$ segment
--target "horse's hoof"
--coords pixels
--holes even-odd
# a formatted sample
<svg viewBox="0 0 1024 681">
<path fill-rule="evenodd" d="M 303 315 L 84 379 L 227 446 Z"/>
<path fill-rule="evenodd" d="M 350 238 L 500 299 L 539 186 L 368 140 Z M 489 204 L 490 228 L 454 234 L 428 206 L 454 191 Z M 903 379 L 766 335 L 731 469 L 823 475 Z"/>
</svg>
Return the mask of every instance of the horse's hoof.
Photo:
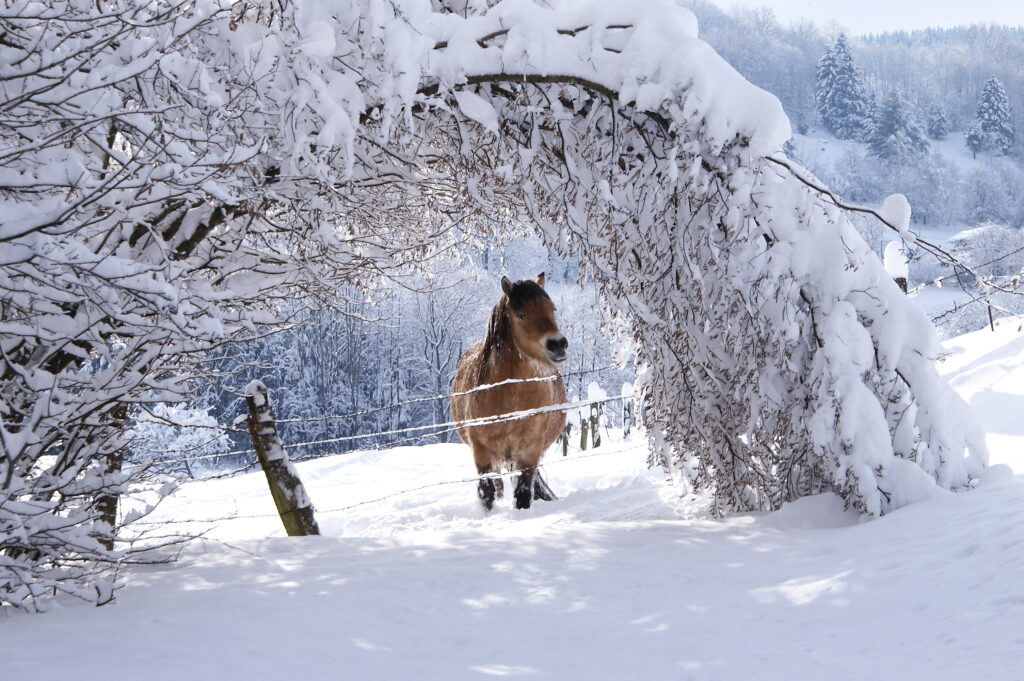
<svg viewBox="0 0 1024 681">
<path fill-rule="evenodd" d="M 515 496 L 516 500 L 516 509 L 528 509 L 531 507 L 532 499 L 532 494 L 527 493 L 525 494 L 519 493 L 518 490 Z"/>
</svg>

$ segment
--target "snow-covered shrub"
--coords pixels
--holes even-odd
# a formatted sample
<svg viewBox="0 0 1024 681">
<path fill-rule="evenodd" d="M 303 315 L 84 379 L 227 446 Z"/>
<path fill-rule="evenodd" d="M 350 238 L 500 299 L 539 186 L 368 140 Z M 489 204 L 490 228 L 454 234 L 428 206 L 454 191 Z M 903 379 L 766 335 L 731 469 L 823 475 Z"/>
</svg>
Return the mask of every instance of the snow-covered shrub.
<svg viewBox="0 0 1024 681">
<path fill-rule="evenodd" d="M 1020 189 L 1024 184 L 1024 172 L 1016 164 L 997 158 L 990 165 L 980 166 L 964 178 L 964 185 L 961 192 L 964 219 L 969 223 L 993 222 L 1006 224 L 1015 227 L 1024 227 L 1024 194 Z"/>
<path fill-rule="evenodd" d="M 192 477 L 203 471 L 214 467 L 216 455 L 232 449 L 230 438 L 219 422 L 210 413 L 210 407 L 200 408 L 179 404 L 159 403 L 139 412 L 127 434 L 132 450 L 130 458 L 136 461 L 150 462 L 152 470 L 163 473 L 179 472 Z"/>
<path fill-rule="evenodd" d="M 959 259 L 970 265 L 980 274 L 1001 277 L 1021 275 L 1024 268 L 1024 235 L 1019 229 L 1012 229 L 999 223 L 987 222 L 978 226 L 961 232 L 949 238 L 949 244 Z"/>
</svg>

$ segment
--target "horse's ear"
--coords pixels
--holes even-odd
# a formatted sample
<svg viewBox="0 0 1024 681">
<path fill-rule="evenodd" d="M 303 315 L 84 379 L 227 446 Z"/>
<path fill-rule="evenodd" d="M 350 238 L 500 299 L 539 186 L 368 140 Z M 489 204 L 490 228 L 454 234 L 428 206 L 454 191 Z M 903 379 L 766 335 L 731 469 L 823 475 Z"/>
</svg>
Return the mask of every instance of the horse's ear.
<svg viewBox="0 0 1024 681">
<path fill-rule="evenodd" d="M 501 280 L 501 287 L 503 291 L 507 296 L 511 297 L 513 284 L 508 278 L 507 276 L 503 276 Z"/>
<path fill-rule="evenodd" d="M 545 286 L 545 272 L 544 274 L 543 272 L 538 275 L 536 279 L 536 283 L 542 288 L 546 287 Z"/>
</svg>

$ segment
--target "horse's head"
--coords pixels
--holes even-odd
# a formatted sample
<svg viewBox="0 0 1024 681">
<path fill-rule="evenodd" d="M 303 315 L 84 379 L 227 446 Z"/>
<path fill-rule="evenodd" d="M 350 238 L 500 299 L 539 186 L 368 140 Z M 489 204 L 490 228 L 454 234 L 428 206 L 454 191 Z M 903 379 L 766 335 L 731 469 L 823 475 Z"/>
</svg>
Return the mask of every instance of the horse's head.
<svg viewBox="0 0 1024 681">
<path fill-rule="evenodd" d="M 559 330 L 555 315 L 555 306 L 544 289 L 545 278 L 542 272 L 535 281 L 523 280 L 514 283 L 506 277 L 502 278 L 501 285 L 507 301 L 506 310 L 507 320 L 514 343 L 522 354 L 534 359 L 557 364 L 566 360 L 568 341 Z"/>
</svg>

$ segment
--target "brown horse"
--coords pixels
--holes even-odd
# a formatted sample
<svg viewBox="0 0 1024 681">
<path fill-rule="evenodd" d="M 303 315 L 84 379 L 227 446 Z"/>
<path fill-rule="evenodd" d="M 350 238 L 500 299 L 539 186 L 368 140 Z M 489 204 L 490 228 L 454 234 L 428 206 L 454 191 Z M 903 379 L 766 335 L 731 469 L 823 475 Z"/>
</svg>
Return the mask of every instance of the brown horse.
<svg viewBox="0 0 1024 681">
<path fill-rule="evenodd" d="M 514 283 L 504 276 L 500 282 L 504 294 L 492 310 L 484 340 L 476 342 L 458 361 L 452 392 L 464 392 L 479 386 L 515 379 L 555 377 L 548 381 L 512 383 L 451 398 L 452 417 L 458 421 L 498 415 L 563 403 L 567 394 L 556 366 L 566 359 L 568 342 L 559 330 L 555 317 L 555 306 L 544 289 L 544 273 L 536 281 L 522 280 Z M 556 499 L 536 469 L 543 454 L 564 428 L 566 417 L 564 411 L 551 411 L 512 421 L 459 428 L 458 435 L 471 447 L 479 474 L 499 473 L 506 467 L 521 471 L 515 491 L 516 508 L 529 508 L 534 497 L 545 500 Z M 485 509 L 491 510 L 495 496 L 502 497 L 503 487 L 501 478 L 481 477 L 477 492 Z"/>
</svg>

